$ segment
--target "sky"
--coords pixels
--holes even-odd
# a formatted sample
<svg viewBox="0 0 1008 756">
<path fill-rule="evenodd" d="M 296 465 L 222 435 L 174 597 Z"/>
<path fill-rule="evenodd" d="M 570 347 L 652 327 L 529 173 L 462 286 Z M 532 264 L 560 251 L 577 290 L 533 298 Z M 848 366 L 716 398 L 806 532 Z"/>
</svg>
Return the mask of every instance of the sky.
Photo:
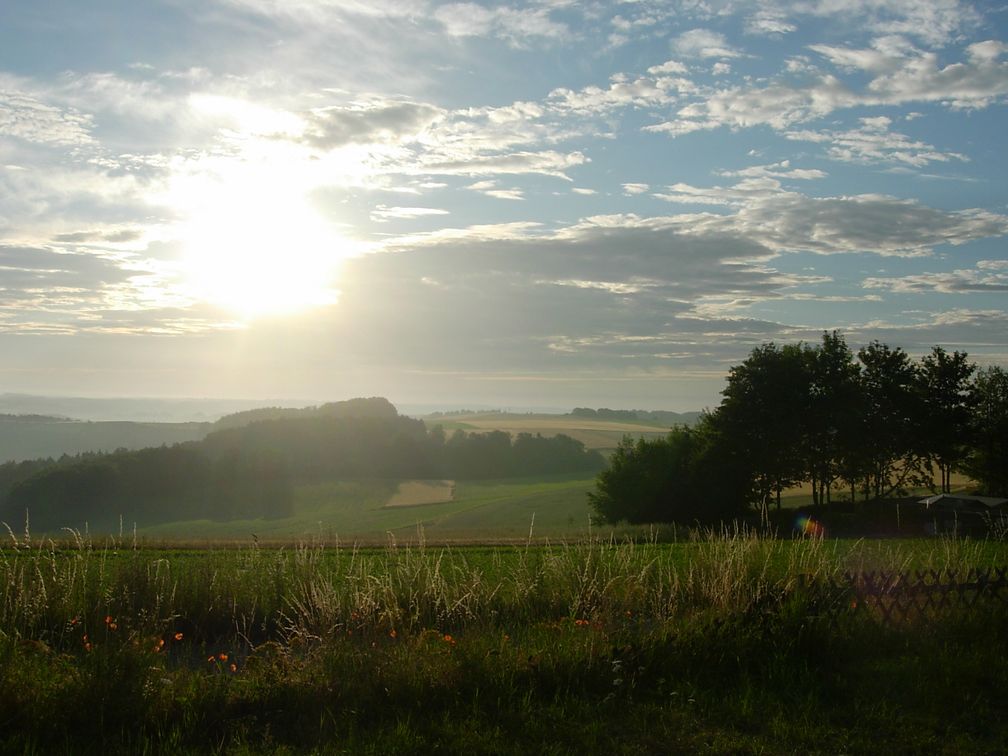
<svg viewBox="0 0 1008 756">
<path fill-rule="evenodd" d="M 920 357 L 936 344 L 967 351 L 979 364 L 1008 365 L 1008 112 L 1008 5 L 950 0 L 836 0 L 441 3 L 424 0 L 48 0 L 4 0 L 0 10 L 0 391 L 69 395 L 334 399 L 382 394 L 399 403 L 439 406 L 664 408 L 681 411 L 716 406 L 728 370 L 761 343 L 816 342 L 826 329 L 840 329 L 854 348 L 877 339 Z"/>
</svg>

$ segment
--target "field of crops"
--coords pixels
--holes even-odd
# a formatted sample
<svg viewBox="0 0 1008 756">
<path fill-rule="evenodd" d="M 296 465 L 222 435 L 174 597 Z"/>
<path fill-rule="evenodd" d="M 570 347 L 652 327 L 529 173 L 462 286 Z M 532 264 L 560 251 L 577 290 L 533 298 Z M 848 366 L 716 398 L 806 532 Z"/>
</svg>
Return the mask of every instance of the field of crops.
<svg viewBox="0 0 1008 756">
<path fill-rule="evenodd" d="M 270 550 L 251 542 L 218 550 L 155 550 L 116 540 L 54 544 L 14 534 L 0 561 L 0 752 L 333 752 L 410 753 L 420 751 L 483 753 L 652 752 L 1000 752 L 1007 744 L 1008 614 L 1002 602 L 976 599 L 891 624 L 856 600 L 825 603 L 819 587 L 849 571 L 932 570 L 944 576 L 1008 564 L 1008 543 L 959 540 L 877 541 L 775 540 L 732 532 L 673 543 L 594 540 L 553 546 L 336 548 L 321 540 Z"/>
</svg>

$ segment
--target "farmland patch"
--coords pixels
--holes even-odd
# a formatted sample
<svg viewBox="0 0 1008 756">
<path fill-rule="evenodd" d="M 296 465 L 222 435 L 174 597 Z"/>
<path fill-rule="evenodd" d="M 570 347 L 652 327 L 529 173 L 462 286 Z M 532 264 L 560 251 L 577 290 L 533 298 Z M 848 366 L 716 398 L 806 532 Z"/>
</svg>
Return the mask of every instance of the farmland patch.
<svg viewBox="0 0 1008 756">
<path fill-rule="evenodd" d="M 455 482 L 451 480 L 411 480 L 401 482 L 396 491 L 385 504 L 386 507 L 406 507 L 449 502 L 455 499 Z"/>
</svg>

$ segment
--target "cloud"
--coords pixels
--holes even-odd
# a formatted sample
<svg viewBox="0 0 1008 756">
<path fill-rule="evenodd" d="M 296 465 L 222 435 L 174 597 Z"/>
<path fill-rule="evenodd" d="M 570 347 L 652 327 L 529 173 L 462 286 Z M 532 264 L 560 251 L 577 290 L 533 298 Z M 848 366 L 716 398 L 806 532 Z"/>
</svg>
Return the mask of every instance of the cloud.
<svg viewBox="0 0 1008 756">
<path fill-rule="evenodd" d="M 1008 216 L 977 209 L 950 212 L 928 207 L 914 201 L 874 194 L 834 197 L 814 197 L 783 190 L 774 178 L 747 178 L 730 187 L 697 187 L 682 183 L 669 186 L 669 192 L 655 195 L 669 202 L 723 206 L 737 209 L 734 214 L 711 214 L 679 216 L 684 225 L 696 233 L 731 233 L 750 238 L 776 253 L 807 251 L 823 254 L 863 252 L 881 255 L 908 256 L 926 256 L 942 244 L 960 245 L 980 239 L 1005 236 L 1008 232 Z"/>
<path fill-rule="evenodd" d="M 402 100 L 392 100 L 375 96 L 364 100 L 356 100 L 348 104 L 318 108 L 311 111 L 305 137 L 311 145 L 325 149 L 331 149 L 349 144 L 365 144 L 415 141 L 438 120 L 446 116 L 442 109 L 424 103 Z"/>
<path fill-rule="evenodd" d="M 0 245 L 0 330 L 7 332 L 46 332 L 69 333 L 92 329 L 105 318 L 108 313 L 118 309 L 138 315 L 170 297 L 159 288 L 163 282 L 145 261 L 132 257 L 115 258 L 110 255 L 94 252 L 59 252 L 48 248 Z"/>
<path fill-rule="evenodd" d="M 731 46 L 723 34 L 706 29 L 698 28 L 683 33 L 674 39 L 671 44 L 673 51 L 686 58 L 734 58 L 739 57 L 743 54 Z"/>
<path fill-rule="evenodd" d="M 412 219 L 422 217 L 445 215 L 449 214 L 449 211 L 443 209 L 424 207 L 390 207 L 383 205 L 379 205 L 369 214 L 372 220 L 378 222 L 384 222 L 395 219 Z"/>
<path fill-rule="evenodd" d="M 649 185 L 644 183 L 624 183 L 622 186 L 624 193 L 629 196 L 637 195 L 645 193 L 650 189 Z"/>
<path fill-rule="evenodd" d="M 810 169 L 792 168 L 789 160 L 785 160 L 772 164 L 750 166 L 743 169 L 717 171 L 718 175 L 733 177 L 752 178 L 782 178 L 796 180 L 812 180 L 825 178 L 828 174 L 818 169 Z"/>
<path fill-rule="evenodd" d="M 577 91 L 564 88 L 554 89 L 548 96 L 547 103 L 551 110 L 581 114 L 600 114 L 627 107 L 650 107 L 672 104 L 676 99 L 676 91 L 694 89 L 693 85 L 685 79 L 664 77 L 659 74 L 657 78 L 639 77 L 633 79 L 620 75 L 616 75 L 608 88 L 589 86 Z"/>
<path fill-rule="evenodd" d="M 53 238 L 53 242 L 66 243 L 79 243 L 96 242 L 119 243 L 131 242 L 142 238 L 142 232 L 135 228 L 123 228 L 125 229 L 96 230 L 76 231 L 56 234 Z"/>
<path fill-rule="evenodd" d="M 413 169 L 417 172 L 450 175 L 448 174 L 475 176 L 480 175 L 537 173 L 570 180 L 566 173 L 568 169 L 584 164 L 588 159 L 579 151 L 566 153 L 548 150 L 539 152 L 524 151 L 505 154 L 479 155 L 469 158 L 458 157 L 439 161 L 437 156 L 432 156 Z"/>
<path fill-rule="evenodd" d="M 765 125 L 778 130 L 785 130 L 795 124 L 826 116 L 839 109 L 869 106 L 890 106 L 930 102 L 941 103 L 953 108 L 982 108 L 1003 100 L 1008 93 L 1008 61 L 1004 60 L 1007 47 L 996 40 L 975 43 L 966 47 L 966 60 L 941 66 L 936 53 L 917 50 L 899 38 L 878 38 L 871 48 L 850 48 L 837 46 L 815 45 L 810 48 L 841 69 L 864 71 L 872 76 L 865 88 L 857 90 L 833 74 L 810 70 L 798 72 L 801 78 L 793 79 L 779 77 L 767 83 L 699 91 L 697 97 L 679 109 L 674 118 L 645 127 L 645 131 L 678 135 L 724 127 L 736 129 Z"/>
<path fill-rule="evenodd" d="M 483 180 L 472 184 L 466 187 L 472 191 L 476 191 L 490 197 L 508 200 L 523 200 L 525 199 L 523 190 L 515 188 L 509 189 L 502 189 L 497 187 L 497 182 L 493 180 Z"/>
<path fill-rule="evenodd" d="M 515 46 L 523 46 L 532 38 L 563 39 L 571 33 L 566 25 L 551 18 L 549 8 L 540 7 L 516 8 L 504 6 L 487 7 L 473 3 L 449 3 L 438 7 L 432 16 L 443 25 L 448 35 L 456 37 L 491 36 L 503 39 Z"/>
<path fill-rule="evenodd" d="M 59 147 L 79 147 L 93 144 L 93 118 L 89 115 L 70 108 L 62 108 L 45 103 L 28 93 L 7 88 L 0 78 L 0 136 L 8 136 L 34 143 Z"/>
<path fill-rule="evenodd" d="M 928 272 L 899 277 L 869 277 L 864 280 L 863 287 L 870 289 L 883 289 L 898 293 L 935 292 L 949 294 L 1008 292 L 1008 260 L 980 260 L 974 269 L 960 269 L 947 272 L 932 273 Z"/>
<path fill-rule="evenodd" d="M 746 17 L 745 28 L 747 33 L 777 36 L 797 31 L 799 23 L 808 18 L 827 19 L 832 28 L 859 30 L 869 29 L 881 34 L 896 34 L 914 37 L 930 45 L 941 46 L 982 25 L 982 16 L 971 3 L 954 0 L 885 0 L 847 0 L 841 3 L 834 0 L 761 0 L 755 3 L 743 3 L 736 9 L 744 11 L 753 5 L 757 9 Z"/>
<path fill-rule="evenodd" d="M 958 152 L 942 152 L 926 142 L 914 140 L 904 134 L 890 131 L 891 119 L 884 116 L 859 119 L 861 123 L 860 128 L 843 131 L 820 131 L 806 130 L 785 132 L 785 136 L 791 140 L 826 144 L 829 158 L 843 162 L 867 164 L 880 163 L 893 163 L 921 168 L 931 162 L 968 161 L 968 157 Z"/>
</svg>

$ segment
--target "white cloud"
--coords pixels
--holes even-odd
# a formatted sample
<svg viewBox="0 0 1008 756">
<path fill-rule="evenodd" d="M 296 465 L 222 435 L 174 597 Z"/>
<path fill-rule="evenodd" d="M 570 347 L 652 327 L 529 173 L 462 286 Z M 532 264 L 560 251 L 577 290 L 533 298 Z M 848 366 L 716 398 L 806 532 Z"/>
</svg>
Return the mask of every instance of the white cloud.
<svg viewBox="0 0 1008 756">
<path fill-rule="evenodd" d="M 812 180 L 825 178 L 827 174 L 819 169 L 811 169 L 793 168 L 789 160 L 785 160 L 777 163 L 751 166 L 743 169 L 717 171 L 718 175 L 733 177 L 752 178 L 762 178 L 766 177 L 799 180 Z"/>
<path fill-rule="evenodd" d="M 487 196 L 499 199 L 512 200 L 523 200 L 525 199 L 523 190 L 517 188 L 505 189 L 499 188 L 495 180 L 484 180 L 473 183 L 467 186 L 468 189 L 479 192 Z"/>
<path fill-rule="evenodd" d="M 786 132 L 785 136 L 792 140 L 826 144 L 828 156 L 837 161 L 866 164 L 877 163 L 894 163 L 916 167 L 921 167 L 933 162 L 947 162 L 951 160 L 968 161 L 968 157 L 958 152 L 941 152 L 928 143 L 912 139 L 904 134 L 890 131 L 891 119 L 887 117 L 860 118 L 861 128 L 844 131 L 817 131 L 807 130 Z"/>
<path fill-rule="evenodd" d="M 938 292 L 949 294 L 1008 292 L 1008 260 L 980 260 L 974 269 L 959 269 L 947 272 L 932 273 L 928 272 L 898 277 L 869 277 L 864 280 L 863 287 L 870 289 L 884 289 L 898 293 Z"/>
<path fill-rule="evenodd" d="M 745 11 L 749 5 L 757 9 L 746 18 L 746 32 L 753 34 L 780 35 L 796 31 L 799 24 L 809 17 L 827 19 L 829 24 L 844 29 L 862 30 L 869 29 L 882 34 L 896 34 L 914 37 L 929 45 L 942 46 L 960 37 L 963 33 L 979 26 L 982 22 L 982 16 L 972 3 L 953 0 L 762 0 L 752 3 L 740 3 L 738 9 Z"/>
<path fill-rule="evenodd" d="M 682 183 L 669 186 L 669 192 L 656 194 L 661 199 L 682 204 L 705 204 L 737 209 L 734 214 L 722 215 L 709 214 L 673 216 L 694 234 L 728 233 L 752 239 L 775 253 L 807 251 L 823 254 L 862 252 L 881 255 L 910 256 L 928 255 L 938 246 L 944 244 L 960 245 L 979 239 L 1008 235 L 1008 216 L 977 209 L 949 212 L 927 207 L 914 201 L 873 194 L 819 198 L 783 190 L 774 178 L 747 178 L 730 187 L 697 187 Z"/>
<path fill-rule="evenodd" d="M 485 191 L 484 194 L 493 198 L 509 200 L 523 200 L 525 199 L 523 190 L 515 188 L 510 189 L 493 189 Z"/>
<path fill-rule="evenodd" d="M 739 57 L 743 54 L 731 46 L 723 34 L 706 29 L 699 28 L 682 33 L 672 41 L 672 50 L 685 58 L 732 58 Z"/>
<path fill-rule="evenodd" d="M 0 79 L 0 134 L 36 143 L 64 147 L 73 147 L 94 144 L 92 135 L 93 117 L 75 110 L 47 104 L 24 92 L 6 88 Z"/>
<path fill-rule="evenodd" d="M 648 184 L 642 183 L 624 183 L 622 186 L 624 193 L 629 196 L 642 194 L 647 192 L 650 188 Z"/>
<path fill-rule="evenodd" d="M 448 34 L 453 37 L 493 36 L 501 38 L 516 46 L 523 46 L 532 38 L 562 39 L 569 35 L 569 29 L 565 24 L 551 19 L 549 8 L 515 8 L 504 6 L 488 7 L 474 3 L 452 3 L 439 6 L 434 12 L 433 17 L 441 23 Z"/>
<path fill-rule="evenodd" d="M 422 217 L 446 215 L 450 212 L 443 209 L 424 207 L 405 207 L 378 205 L 370 214 L 371 219 L 377 222 L 383 222 L 394 219 L 410 219 Z"/>
<path fill-rule="evenodd" d="M 965 61 L 941 66 L 935 53 L 916 50 L 899 39 L 890 37 L 877 39 L 873 47 L 861 49 L 819 45 L 812 48 L 836 66 L 867 72 L 873 76 L 865 88 L 858 92 L 834 74 L 808 71 L 799 79 L 776 78 L 768 83 L 699 91 L 699 96 L 680 108 L 673 119 L 645 127 L 647 131 L 677 136 L 696 131 L 729 127 L 735 129 L 766 125 L 778 130 L 787 129 L 795 124 L 826 116 L 839 109 L 861 106 L 890 106 L 921 102 L 937 102 L 956 108 L 981 108 L 1003 100 L 1008 93 L 1008 60 L 1004 60 L 1007 47 L 997 42 L 982 42 L 968 46 Z"/>
<path fill-rule="evenodd" d="M 304 131 L 304 138 L 314 146 L 330 149 L 352 143 L 363 144 L 414 141 L 446 115 L 444 111 L 429 104 L 373 96 L 367 99 L 359 99 L 344 105 L 316 108 L 309 114 L 308 123 Z"/>
</svg>

